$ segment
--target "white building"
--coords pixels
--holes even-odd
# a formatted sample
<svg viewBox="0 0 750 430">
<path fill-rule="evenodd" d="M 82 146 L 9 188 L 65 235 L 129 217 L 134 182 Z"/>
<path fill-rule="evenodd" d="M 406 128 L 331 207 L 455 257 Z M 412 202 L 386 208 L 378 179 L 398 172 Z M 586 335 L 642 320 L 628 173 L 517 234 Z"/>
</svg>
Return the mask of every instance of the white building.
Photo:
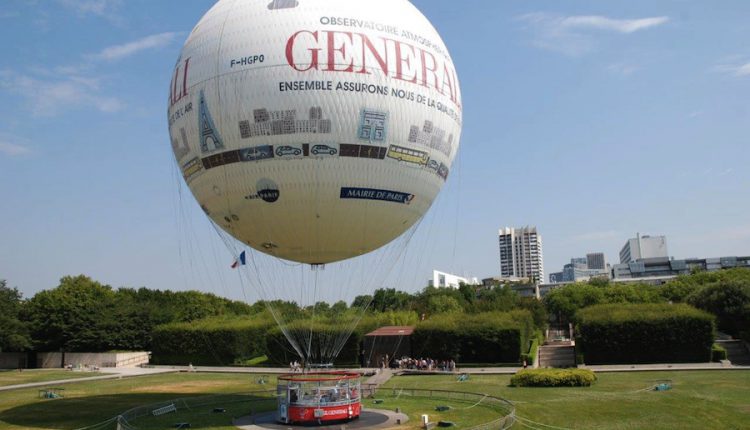
<svg viewBox="0 0 750 430">
<path fill-rule="evenodd" d="M 537 282 L 544 282 L 542 239 L 535 226 L 527 226 L 522 228 L 514 228 L 506 227 L 499 230 L 499 243 L 501 274 L 501 278 L 527 278 Z"/>
<path fill-rule="evenodd" d="M 480 284 L 478 278 L 474 277 L 468 278 L 459 276 L 444 272 L 433 270 L 433 275 L 432 279 L 428 280 L 428 286 L 437 287 L 441 288 L 444 287 L 459 288 L 460 283 L 471 285 L 476 285 Z"/>
<path fill-rule="evenodd" d="M 636 238 L 629 239 L 620 251 L 620 264 L 626 264 L 638 260 L 650 258 L 661 258 L 668 257 L 667 245 L 665 236 L 651 236 L 647 235 L 641 236 L 637 234 Z"/>
</svg>

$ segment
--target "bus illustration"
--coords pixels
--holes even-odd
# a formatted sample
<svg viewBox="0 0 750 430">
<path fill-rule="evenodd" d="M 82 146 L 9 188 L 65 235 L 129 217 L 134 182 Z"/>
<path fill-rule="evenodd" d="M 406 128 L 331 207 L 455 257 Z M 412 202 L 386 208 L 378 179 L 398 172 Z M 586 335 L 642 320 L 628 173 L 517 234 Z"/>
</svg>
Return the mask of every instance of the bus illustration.
<svg viewBox="0 0 750 430">
<path fill-rule="evenodd" d="M 390 145 L 387 156 L 390 158 L 424 166 L 428 164 L 429 156 L 427 152 L 412 149 L 395 145 Z"/>
</svg>

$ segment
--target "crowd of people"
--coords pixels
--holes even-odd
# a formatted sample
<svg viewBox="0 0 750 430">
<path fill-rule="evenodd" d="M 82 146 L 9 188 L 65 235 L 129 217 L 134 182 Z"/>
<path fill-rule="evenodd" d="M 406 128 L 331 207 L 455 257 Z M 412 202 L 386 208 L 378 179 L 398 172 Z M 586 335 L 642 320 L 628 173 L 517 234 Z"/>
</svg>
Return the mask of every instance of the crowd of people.
<svg viewBox="0 0 750 430">
<path fill-rule="evenodd" d="M 302 373 L 303 368 L 301 364 L 296 360 L 295 361 L 289 363 L 289 369 L 291 373 Z"/>
</svg>

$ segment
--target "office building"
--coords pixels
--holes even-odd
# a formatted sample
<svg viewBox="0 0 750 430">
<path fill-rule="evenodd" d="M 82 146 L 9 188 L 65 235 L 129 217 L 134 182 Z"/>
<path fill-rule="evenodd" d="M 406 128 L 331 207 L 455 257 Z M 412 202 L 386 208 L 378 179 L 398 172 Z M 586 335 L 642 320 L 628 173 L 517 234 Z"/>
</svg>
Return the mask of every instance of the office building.
<svg viewBox="0 0 750 430">
<path fill-rule="evenodd" d="M 637 234 L 636 238 L 629 239 L 620 251 L 620 264 L 626 264 L 640 259 L 659 258 L 664 258 L 668 257 L 667 245 L 665 236 L 651 236 L 647 235 L 641 236 Z"/>
<path fill-rule="evenodd" d="M 542 237 L 534 226 L 528 227 L 516 228 L 505 227 L 499 230 L 500 274 L 502 278 L 527 278 L 535 282 L 543 282 L 544 278 L 542 242 Z"/>
<path fill-rule="evenodd" d="M 603 253 L 589 253 L 586 258 L 579 257 L 577 258 L 571 258 L 570 263 L 566 264 L 561 272 L 550 273 L 549 282 L 553 284 L 558 283 L 565 283 L 587 281 L 593 278 L 605 277 L 609 279 L 610 273 L 610 269 L 606 263 L 605 258 Z"/>
<path fill-rule="evenodd" d="M 428 285 L 434 287 L 442 288 L 446 287 L 457 288 L 463 283 L 469 285 L 479 285 L 479 280 L 475 277 L 462 277 L 448 273 L 435 270 L 433 270 L 433 275 L 432 279 L 428 280 Z"/>
<path fill-rule="evenodd" d="M 688 274 L 695 270 L 704 271 L 713 271 L 738 267 L 745 267 L 750 268 L 750 257 L 727 256 L 727 257 L 697 259 L 693 258 L 678 260 L 663 257 L 640 259 L 627 263 L 614 265 L 612 268 L 612 277 L 614 281 L 623 281 L 637 279 L 641 279 L 645 280 L 658 278 L 667 279 L 675 277 L 679 275 Z"/>
<path fill-rule="evenodd" d="M 604 253 L 598 252 L 596 253 L 589 253 L 586 255 L 587 267 L 588 269 L 597 270 L 606 270 L 606 263 Z"/>
</svg>

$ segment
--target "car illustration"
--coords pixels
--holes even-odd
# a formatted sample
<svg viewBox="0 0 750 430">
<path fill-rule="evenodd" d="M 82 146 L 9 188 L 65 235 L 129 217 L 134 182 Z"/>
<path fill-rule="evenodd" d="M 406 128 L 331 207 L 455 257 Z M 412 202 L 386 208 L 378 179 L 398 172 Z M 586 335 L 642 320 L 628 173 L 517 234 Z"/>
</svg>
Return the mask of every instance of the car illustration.
<svg viewBox="0 0 750 430">
<path fill-rule="evenodd" d="M 316 145 L 314 145 L 311 150 L 311 154 L 317 155 L 324 154 L 333 155 L 337 154 L 338 150 L 334 148 L 326 145 L 320 144 Z"/>
<path fill-rule="evenodd" d="M 276 150 L 276 155 L 278 156 L 282 156 L 291 155 L 298 156 L 302 154 L 302 150 L 301 149 L 286 145 L 282 146 L 279 146 Z"/>
<path fill-rule="evenodd" d="M 273 148 L 271 145 L 264 145 L 252 147 L 244 148 L 240 150 L 240 159 L 243 161 L 256 161 L 260 160 L 274 157 Z"/>
<path fill-rule="evenodd" d="M 445 164 L 441 163 L 439 168 L 437 174 L 445 180 L 447 180 L 449 172 L 449 169 Z"/>
<path fill-rule="evenodd" d="M 437 171 L 439 170 L 439 164 L 436 160 L 432 159 L 430 159 L 427 164 L 427 167 L 432 170 Z"/>
</svg>

